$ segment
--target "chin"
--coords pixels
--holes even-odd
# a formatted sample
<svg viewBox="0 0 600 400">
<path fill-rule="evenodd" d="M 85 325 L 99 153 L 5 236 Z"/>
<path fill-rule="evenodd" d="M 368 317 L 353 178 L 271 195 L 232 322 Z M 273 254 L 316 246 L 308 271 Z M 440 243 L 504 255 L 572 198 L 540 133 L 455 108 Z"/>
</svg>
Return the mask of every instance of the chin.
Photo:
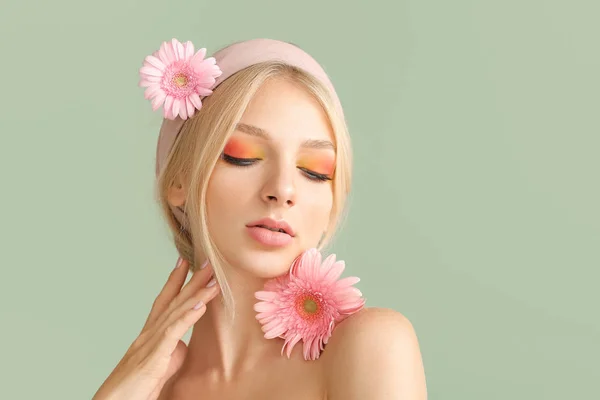
<svg viewBox="0 0 600 400">
<path fill-rule="evenodd" d="M 266 279 L 274 278 L 288 273 L 294 260 L 303 250 L 298 242 L 294 241 L 286 246 L 282 247 L 272 247 L 263 245 L 250 238 L 242 238 L 242 240 L 229 240 L 225 245 L 223 252 L 233 268 L 239 269 L 256 277 Z"/>
<path fill-rule="evenodd" d="M 223 245 L 218 247 L 222 248 L 222 252 L 233 268 L 234 268 L 250 274 L 258 278 L 269 279 L 277 277 L 288 273 L 294 260 L 304 251 L 308 248 L 305 243 L 296 237 L 293 242 L 283 247 L 272 247 L 263 245 L 248 237 L 240 240 L 233 240 L 232 236 L 228 236 L 228 240 L 223 240 Z"/>
<path fill-rule="evenodd" d="M 294 260 L 299 252 L 288 249 L 267 250 L 263 249 L 246 249 L 239 257 L 238 266 L 249 272 L 257 277 L 266 279 L 273 278 L 286 274 L 289 270 Z"/>
</svg>

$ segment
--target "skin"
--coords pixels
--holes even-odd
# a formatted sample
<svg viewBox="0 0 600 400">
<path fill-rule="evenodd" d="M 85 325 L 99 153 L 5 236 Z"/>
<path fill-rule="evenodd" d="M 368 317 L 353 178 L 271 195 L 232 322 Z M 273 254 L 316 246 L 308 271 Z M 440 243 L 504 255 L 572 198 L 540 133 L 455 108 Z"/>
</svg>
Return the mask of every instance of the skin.
<svg viewBox="0 0 600 400">
<path fill-rule="evenodd" d="M 403 315 L 393 310 L 368 308 L 353 315 L 337 326 L 326 349 L 317 361 L 304 361 L 301 343 L 296 345 L 289 360 L 281 355 L 282 339 L 264 339 L 253 305 L 257 302 L 253 294 L 263 287 L 265 280 L 287 272 L 294 258 L 307 248 L 316 247 L 328 224 L 333 201 L 332 182 L 311 179 L 311 172 L 332 176 L 336 150 L 322 145 L 326 142 L 336 143 L 326 116 L 316 101 L 301 88 L 286 80 L 271 80 L 262 86 L 244 113 L 240 123 L 258 127 L 269 133 L 269 138 L 252 135 L 242 128 L 235 131 L 224 152 L 227 156 L 259 158 L 258 162 L 246 167 L 235 166 L 224 156 L 218 161 L 207 189 L 208 224 L 217 246 L 232 266 L 226 273 L 236 302 L 236 321 L 230 323 L 220 301 L 210 301 L 203 316 L 194 324 L 187 352 L 180 368 L 165 385 L 160 394 L 159 400 L 214 399 L 327 399 L 331 400 L 380 399 L 426 400 L 425 380 L 418 342 L 412 325 Z M 249 236 L 245 225 L 262 217 L 287 220 L 296 233 L 291 245 L 283 248 L 267 248 Z M 173 206 L 182 206 L 185 198 L 185 187 L 174 186 L 168 199 Z M 320 141 L 320 148 L 305 148 L 301 145 L 308 140 Z"/>
</svg>

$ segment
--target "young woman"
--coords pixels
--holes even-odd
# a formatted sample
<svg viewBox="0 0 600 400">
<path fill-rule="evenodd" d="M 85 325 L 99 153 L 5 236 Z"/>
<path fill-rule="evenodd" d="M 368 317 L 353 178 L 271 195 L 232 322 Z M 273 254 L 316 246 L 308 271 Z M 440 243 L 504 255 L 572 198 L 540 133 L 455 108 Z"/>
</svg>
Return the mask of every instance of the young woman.
<svg viewBox="0 0 600 400">
<path fill-rule="evenodd" d="M 424 372 L 418 341 L 409 319 L 390 309 L 362 308 L 359 291 L 350 286 L 358 280 L 337 280 L 344 266 L 330 257 L 321 264 L 320 249 L 327 245 L 342 220 L 351 181 L 351 146 L 341 104 L 324 70 L 311 56 L 293 44 L 269 39 L 257 39 L 234 43 L 205 59 L 205 48 L 194 53 L 193 45 L 172 39 L 145 60 L 141 83 L 155 110 L 163 106 L 164 118 L 157 147 L 157 194 L 181 257 L 152 307 L 145 326 L 115 369 L 98 390 L 93 400 L 281 399 L 376 400 L 425 400 L 427 396 Z M 292 272 L 305 277 L 308 284 L 285 287 L 269 283 Z M 189 346 L 180 339 L 193 326 Z M 283 308 L 284 297 L 294 303 L 287 309 Z M 194 274 L 184 286 L 189 270 Z"/>
</svg>

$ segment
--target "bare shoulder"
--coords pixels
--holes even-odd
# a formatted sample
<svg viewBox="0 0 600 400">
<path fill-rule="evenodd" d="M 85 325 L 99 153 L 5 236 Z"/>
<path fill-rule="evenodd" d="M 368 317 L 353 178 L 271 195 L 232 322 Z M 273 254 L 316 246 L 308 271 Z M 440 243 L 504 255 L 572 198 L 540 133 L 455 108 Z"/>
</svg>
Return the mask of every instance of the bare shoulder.
<svg viewBox="0 0 600 400">
<path fill-rule="evenodd" d="M 356 353 L 362 350 L 375 351 L 382 349 L 384 353 L 390 350 L 388 346 L 418 346 L 415 329 L 409 319 L 399 312 L 392 309 L 371 307 L 363 309 L 347 318 L 335 327 L 324 354 L 331 356 L 329 362 L 335 363 L 340 360 L 342 355 L 351 350 L 351 353 Z"/>
<path fill-rule="evenodd" d="M 424 400 L 427 398 L 423 364 L 416 332 L 410 320 L 398 311 L 385 308 L 366 308 L 348 317 L 335 328 L 322 356 L 327 376 L 327 400 L 343 399 L 348 400 L 368 398 L 372 400 L 387 399 Z"/>
</svg>

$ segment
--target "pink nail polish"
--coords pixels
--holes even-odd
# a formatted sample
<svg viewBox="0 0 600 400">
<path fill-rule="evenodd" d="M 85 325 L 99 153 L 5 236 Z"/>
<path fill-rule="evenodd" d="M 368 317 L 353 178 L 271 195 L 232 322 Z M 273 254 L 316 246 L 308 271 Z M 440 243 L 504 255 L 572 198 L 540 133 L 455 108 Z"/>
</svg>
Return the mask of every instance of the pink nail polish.
<svg viewBox="0 0 600 400">
<path fill-rule="evenodd" d="M 206 287 L 211 287 L 215 285 L 217 283 L 215 278 L 212 278 L 209 283 L 208 283 Z"/>
<path fill-rule="evenodd" d="M 180 257 L 179 257 L 176 264 L 175 268 L 179 268 L 180 267 L 182 262 L 182 258 Z"/>
<path fill-rule="evenodd" d="M 204 262 L 200 267 L 200 269 L 204 269 L 208 264 L 208 259 L 204 261 Z"/>
<path fill-rule="evenodd" d="M 195 310 L 197 310 L 201 308 L 204 304 L 202 301 L 200 301 L 192 308 Z"/>
</svg>

